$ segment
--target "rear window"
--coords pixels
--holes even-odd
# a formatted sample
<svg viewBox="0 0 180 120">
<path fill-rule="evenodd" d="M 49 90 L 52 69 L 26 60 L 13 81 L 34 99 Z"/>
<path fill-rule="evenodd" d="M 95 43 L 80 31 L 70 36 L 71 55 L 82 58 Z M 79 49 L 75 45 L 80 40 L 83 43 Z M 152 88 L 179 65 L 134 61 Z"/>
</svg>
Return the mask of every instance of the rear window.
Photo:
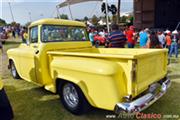
<svg viewBox="0 0 180 120">
<path fill-rule="evenodd" d="M 88 39 L 86 29 L 82 27 L 78 27 L 64 26 L 48 25 L 43 25 L 42 28 L 42 41 L 45 42 L 58 42 L 73 41 L 87 41 Z"/>
</svg>

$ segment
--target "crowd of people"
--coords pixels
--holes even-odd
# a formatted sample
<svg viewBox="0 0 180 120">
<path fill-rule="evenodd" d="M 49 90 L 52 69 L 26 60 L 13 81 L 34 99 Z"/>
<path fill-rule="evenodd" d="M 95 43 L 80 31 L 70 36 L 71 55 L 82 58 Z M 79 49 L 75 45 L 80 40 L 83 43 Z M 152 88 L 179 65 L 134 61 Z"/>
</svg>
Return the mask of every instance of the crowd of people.
<svg viewBox="0 0 180 120">
<path fill-rule="evenodd" d="M 11 38 L 15 39 L 18 38 L 22 39 L 22 41 L 26 41 L 24 40 L 27 39 L 27 28 L 19 25 L 7 25 L 9 26 L 4 26 L 0 27 L 0 49 L 3 50 L 2 48 L 4 46 L 2 45 L 4 41 L 5 42 L 6 39 Z"/>
<path fill-rule="evenodd" d="M 27 28 L 23 26 L 17 25 L 8 25 L 10 26 L 6 26 L 0 27 L 0 32 L 1 36 L 2 34 L 6 34 L 4 35 L 8 37 L 5 38 L 3 39 L 6 39 L 9 37 L 18 38 L 23 38 L 23 35 L 26 31 L 27 33 Z"/>
<path fill-rule="evenodd" d="M 142 48 L 167 48 L 169 52 L 169 57 L 171 57 L 174 53 L 176 58 L 178 58 L 178 49 L 180 45 L 180 33 L 176 30 L 172 31 L 172 32 L 168 30 L 164 31 L 160 30 L 150 30 L 147 28 L 141 30 L 137 30 L 134 26 L 130 26 L 123 29 L 124 30 L 119 29 L 118 25 L 115 24 L 111 26 L 111 31 L 109 34 L 106 29 L 102 29 L 98 30 L 94 28 L 90 28 L 89 31 L 89 38 L 92 44 L 96 46 L 97 47 L 100 45 L 105 45 L 105 47 L 110 48 L 123 48 L 127 46 L 129 48 L 139 47 Z M 6 39 L 10 36 L 13 38 L 21 38 L 24 43 L 28 37 L 27 33 L 27 29 L 26 27 L 18 26 L 3 26 L 5 27 L 0 27 L 0 39 Z M 0 40 L 0 49 L 2 49 L 2 41 Z"/>
<path fill-rule="evenodd" d="M 172 56 L 174 52 L 176 58 L 178 58 L 178 48 L 180 44 L 180 33 L 176 30 L 172 31 L 172 32 L 168 30 L 165 31 L 161 30 L 150 30 L 147 28 L 140 30 L 136 30 L 134 26 L 131 26 L 127 27 L 123 30 L 119 29 L 119 26 L 115 24 L 111 26 L 111 31 L 109 35 L 106 31 L 107 30 L 101 30 L 99 31 L 93 28 L 89 30 L 89 36 L 91 43 L 97 47 L 97 46 L 96 42 L 99 45 L 100 42 L 98 42 L 97 37 L 98 35 L 99 37 L 99 41 L 103 41 L 102 40 L 106 41 L 104 43 L 105 47 L 112 48 L 123 48 L 126 46 L 129 48 L 139 47 L 142 48 L 167 48 L 169 52 L 169 57 L 173 57 Z"/>
</svg>

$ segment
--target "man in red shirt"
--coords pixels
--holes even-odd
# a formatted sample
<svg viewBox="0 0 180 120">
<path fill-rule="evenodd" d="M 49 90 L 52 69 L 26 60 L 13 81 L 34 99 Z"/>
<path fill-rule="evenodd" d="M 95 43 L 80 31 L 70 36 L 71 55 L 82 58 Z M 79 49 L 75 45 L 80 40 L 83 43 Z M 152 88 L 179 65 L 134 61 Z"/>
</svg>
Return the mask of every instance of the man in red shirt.
<svg viewBox="0 0 180 120">
<path fill-rule="evenodd" d="M 134 31 L 134 26 L 130 26 L 128 31 L 126 31 L 126 35 L 128 46 L 128 48 L 134 48 L 135 43 L 134 36 L 135 32 Z"/>
</svg>

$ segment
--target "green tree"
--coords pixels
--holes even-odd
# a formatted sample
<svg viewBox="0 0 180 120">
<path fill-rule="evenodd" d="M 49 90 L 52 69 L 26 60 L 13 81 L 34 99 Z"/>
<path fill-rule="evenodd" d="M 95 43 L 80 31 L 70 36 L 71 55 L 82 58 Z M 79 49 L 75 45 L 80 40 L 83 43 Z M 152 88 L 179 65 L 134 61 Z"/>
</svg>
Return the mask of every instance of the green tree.
<svg viewBox="0 0 180 120">
<path fill-rule="evenodd" d="M 115 15 L 113 15 L 112 18 L 112 23 L 115 24 L 116 24 L 117 20 L 117 16 Z"/>
<path fill-rule="evenodd" d="M 98 25 L 98 21 L 99 21 L 98 17 L 95 15 L 93 15 L 92 20 L 92 24 L 94 25 Z"/>
<path fill-rule="evenodd" d="M 62 19 L 67 19 L 68 21 L 68 18 L 69 20 L 68 15 L 64 14 L 61 14 L 60 17 Z"/>
<path fill-rule="evenodd" d="M 25 27 L 28 27 L 31 23 L 32 22 L 27 22 L 25 25 Z"/>
<path fill-rule="evenodd" d="M 127 20 L 127 16 L 122 16 L 121 18 L 121 22 L 125 23 Z"/>
<path fill-rule="evenodd" d="M 6 25 L 6 21 L 0 18 L 0 26 L 2 26 Z"/>
<path fill-rule="evenodd" d="M 15 22 L 11 22 L 10 25 L 12 26 L 16 26 L 17 23 Z"/>
<path fill-rule="evenodd" d="M 88 21 L 89 19 L 86 15 L 84 18 L 84 21 Z"/>
</svg>

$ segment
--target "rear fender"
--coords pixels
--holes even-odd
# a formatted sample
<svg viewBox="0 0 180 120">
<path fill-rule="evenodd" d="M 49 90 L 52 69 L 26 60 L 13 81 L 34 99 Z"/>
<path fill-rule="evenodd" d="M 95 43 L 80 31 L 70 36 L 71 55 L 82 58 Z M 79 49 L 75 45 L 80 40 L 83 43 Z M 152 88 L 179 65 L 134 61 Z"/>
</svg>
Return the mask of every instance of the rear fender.
<svg viewBox="0 0 180 120">
<path fill-rule="evenodd" d="M 70 57 L 60 57 L 60 56 L 52 59 L 50 66 L 52 79 L 56 80 L 59 79 L 68 81 L 78 85 L 91 105 L 98 108 L 101 108 L 109 110 L 113 110 L 116 103 L 120 101 L 121 101 L 121 97 L 122 93 L 120 93 L 121 86 L 119 80 L 123 77 L 122 73 L 123 71 L 121 66 L 115 62 L 99 59 L 88 58 Z"/>
<path fill-rule="evenodd" d="M 93 105 L 91 106 L 96 106 L 92 99 L 88 94 L 88 89 L 86 84 L 82 81 L 75 79 L 71 79 L 68 77 L 64 78 L 63 79 L 61 75 L 61 79 L 59 76 L 56 80 L 56 94 L 58 92 L 60 88 L 58 88 L 59 84 L 62 84 L 60 86 L 64 84 L 62 83 L 69 82 L 70 82 L 78 86 L 82 91 L 87 100 L 88 100 L 89 104 Z"/>
</svg>

